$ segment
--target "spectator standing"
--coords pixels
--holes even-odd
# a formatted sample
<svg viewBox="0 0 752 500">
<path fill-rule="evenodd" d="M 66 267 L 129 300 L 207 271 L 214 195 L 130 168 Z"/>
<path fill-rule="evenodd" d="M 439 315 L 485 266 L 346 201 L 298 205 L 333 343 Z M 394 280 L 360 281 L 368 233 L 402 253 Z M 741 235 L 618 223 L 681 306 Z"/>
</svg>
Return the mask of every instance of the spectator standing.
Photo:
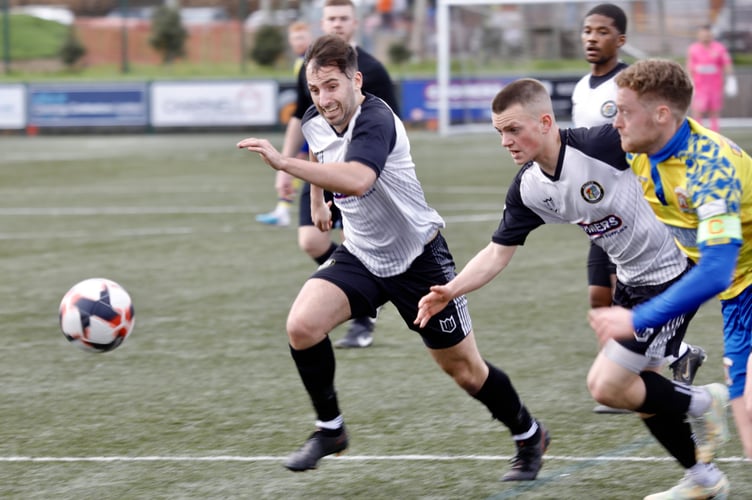
<svg viewBox="0 0 752 500">
<path fill-rule="evenodd" d="M 736 93 L 736 81 L 733 71 L 732 60 L 725 46 L 714 38 L 710 25 L 705 25 L 698 28 L 696 41 L 689 46 L 687 53 L 687 70 L 694 84 L 694 94 L 692 102 L 692 114 L 694 118 L 712 130 L 719 131 L 719 120 L 724 102 L 724 87 L 730 96 Z"/>
</svg>

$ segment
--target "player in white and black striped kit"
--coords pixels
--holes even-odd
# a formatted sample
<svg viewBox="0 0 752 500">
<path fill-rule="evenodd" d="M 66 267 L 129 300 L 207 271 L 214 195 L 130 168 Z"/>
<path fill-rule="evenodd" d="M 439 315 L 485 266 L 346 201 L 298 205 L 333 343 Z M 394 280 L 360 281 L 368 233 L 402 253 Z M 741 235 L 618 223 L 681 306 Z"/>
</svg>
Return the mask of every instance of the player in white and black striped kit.
<svg viewBox="0 0 752 500">
<path fill-rule="evenodd" d="M 692 265 L 679 249 L 667 227 L 657 220 L 643 197 L 641 185 L 627 163 L 618 132 L 610 125 L 588 129 L 559 129 L 554 118 L 552 102 L 546 88 L 536 79 L 522 79 L 505 86 L 496 96 L 492 104 L 492 122 L 501 137 L 501 143 L 521 168 L 507 192 L 502 219 L 488 246 L 473 257 L 461 272 L 447 284 L 430 287 L 432 292 L 421 299 L 417 324 L 423 325 L 430 319 L 443 318 L 445 305 L 458 296 L 462 296 L 487 284 L 507 266 L 518 246 L 523 245 L 529 233 L 545 223 L 576 223 L 617 265 L 617 279 L 614 303 L 630 308 L 657 295 L 679 279 Z M 657 328 L 636 332 L 633 338 L 616 341 L 612 339 L 603 345 L 588 374 L 588 388 L 596 401 L 610 406 L 639 412 L 651 433 L 687 471 L 709 477 L 720 474 L 714 465 L 698 462 L 692 428 L 687 421 L 687 415 L 697 418 L 695 431 L 699 437 L 711 434 L 704 418 L 718 410 L 709 387 L 695 387 L 671 381 L 658 373 L 667 354 L 676 354 L 695 309 Z"/>
<path fill-rule="evenodd" d="M 583 20 L 581 35 L 582 46 L 585 57 L 592 70 L 580 79 L 573 90 L 572 98 L 572 119 L 574 127 L 593 127 L 612 123 L 617 112 L 616 103 L 617 88 L 614 77 L 629 66 L 620 59 L 620 48 L 626 43 L 627 19 L 625 12 L 618 6 L 610 3 L 604 3 L 592 7 L 586 14 Z M 592 243 L 588 251 L 587 265 L 588 292 L 590 305 L 593 308 L 610 306 L 616 281 L 616 267 L 602 248 Z M 677 356 L 668 356 L 666 363 L 671 369 L 675 380 L 691 385 L 697 372 L 707 357 L 703 348 L 682 342 Z M 592 410 L 597 413 L 628 413 L 627 411 L 613 408 L 603 405 L 598 405 Z"/>
<path fill-rule="evenodd" d="M 377 307 L 392 301 L 410 329 L 418 332 L 433 358 L 466 392 L 485 405 L 493 416 L 508 427 L 517 445 L 517 457 L 502 479 L 512 481 L 535 479 L 542 465 L 542 456 L 550 440 L 545 427 L 530 414 L 505 373 L 482 358 L 476 345 L 465 296 L 458 297 L 447 306 L 443 317 L 415 326 L 419 298 L 428 293 L 431 283 L 445 283 L 455 275 L 454 260 L 440 231 L 445 221 L 427 203 L 411 157 L 409 141 L 402 122 L 382 100 L 361 92 L 362 75 L 358 70 L 354 48 L 336 36 L 327 35 L 315 40 L 306 57 L 306 77 L 314 104 L 304 115 L 301 127 L 310 147 L 311 161 L 283 156 L 265 139 L 250 138 L 240 141 L 237 146 L 258 153 L 268 165 L 311 183 L 312 218 L 319 229 L 329 230 L 332 215 L 323 195 L 324 188 L 335 194 L 334 201 L 344 220 L 345 241 L 302 287 L 288 315 L 287 330 L 292 356 L 315 410 L 317 429 L 300 449 L 287 458 L 284 466 L 296 472 L 315 468 L 322 457 L 346 450 L 348 439 L 334 386 L 335 358 L 328 332 L 354 316 L 374 314 Z"/>
</svg>

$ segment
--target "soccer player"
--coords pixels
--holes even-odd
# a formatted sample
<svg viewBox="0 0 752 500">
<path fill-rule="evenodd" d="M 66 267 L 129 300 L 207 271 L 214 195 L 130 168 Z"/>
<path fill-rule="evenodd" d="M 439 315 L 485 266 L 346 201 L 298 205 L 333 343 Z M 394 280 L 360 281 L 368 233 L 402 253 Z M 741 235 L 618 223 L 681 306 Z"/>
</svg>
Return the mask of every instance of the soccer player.
<svg viewBox="0 0 752 500">
<path fill-rule="evenodd" d="M 659 293 L 688 272 L 691 263 L 680 251 L 666 227 L 656 220 L 642 197 L 641 186 L 627 164 L 618 133 L 610 125 L 588 129 L 559 129 L 554 118 L 553 107 L 546 88 L 536 79 L 522 79 L 505 86 L 492 101 L 492 123 L 501 136 L 501 144 L 521 167 L 507 192 L 502 219 L 489 244 L 471 259 L 462 271 L 446 284 L 433 286 L 430 292 L 420 300 L 416 324 L 423 326 L 433 317 L 443 321 L 451 311 L 445 309 L 452 301 L 487 284 L 505 268 L 531 231 L 545 223 L 569 223 L 579 225 L 591 239 L 605 250 L 617 266 L 616 303 L 631 307 Z M 658 374 L 665 355 L 676 352 L 695 310 L 687 310 L 685 314 L 640 333 L 638 337 L 604 343 L 588 374 L 588 388 L 595 399 L 604 404 L 641 413 L 650 432 L 687 471 L 721 490 L 729 488 L 725 475 L 709 461 L 698 461 L 687 414 L 695 419 L 695 431 L 708 451 L 722 444 L 725 434 L 715 423 L 725 420 L 726 388 L 721 384 L 698 387 L 673 382 Z"/>
<path fill-rule="evenodd" d="M 616 86 L 613 79 L 618 72 L 627 67 L 626 63 L 620 60 L 620 49 L 626 42 L 627 16 L 621 8 L 612 4 L 599 4 L 588 11 L 583 21 L 581 35 L 581 41 L 586 61 L 590 64 L 590 72 L 580 79 L 573 90 L 572 99 L 572 120 L 575 127 L 591 127 L 611 123 L 616 113 L 615 97 L 616 93 Z M 604 299 L 606 304 L 610 303 L 610 290 L 609 297 Z"/>
<path fill-rule="evenodd" d="M 723 44 L 714 39 L 710 26 L 705 25 L 698 29 L 696 41 L 689 46 L 687 53 L 687 69 L 694 85 L 694 94 L 691 107 L 694 118 L 700 122 L 707 120 L 709 128 L 715 131 L 719 131 L 719 118 L 723 107 L 725 78 L 729 79 L 733 78 L 733 66 L 731 58 L 727 50 Z"/>
<path fill-rule="evenodd" d="M 319 265 L 327 261 L 338 246 L 332 239 L 330 231 L 320 231 L 314 225 L 311 214 L 310 193 L 310 184 L 304 183 L 300 193 L 298 239 L 299 247 Z M 358 67 L 363 76 L 363 87 L 365 92 L 371 93 L 385 101 L 398 116 L 399 110 L 391 79 L 383 65 L 370 54 L 361 48 L 357 48 Z M 358 25 L 355 6 L 351 0 L 325 0 L 321 24 L 323 33 L 337 35 L 347 42 L 353 44 Z M 312 102 L 306 81 L 306 69 L 302 68 L 298 76 L 298 101 L 295 112 L 287 126 L 282 151 L 285 156 L 294 156 L 304 142 L 301 130 L 301 120 Z M 335 347 L 350 348 L 369 347 L 373 343 L 374 318 L 369 316 L 356 316 L 351 323 L 346 335 L 335 343 Z M 277 172 L 276 185 L 279 190 L 290 190 L 286 187 L 292 184 L 292 176 L 281 170 Z M 343 220 L 335 203 L 332 207 L 332 228 L 340 228 Z M 328 201 L 332 199 L 331 193 L 324 193 Z"/>
<path fill-rule="evenodd" d="M 595 6 L 587 12 L 583 21 L 581 40 L 585 59 L 591 64 L 591 71 L 580 79 L 574 89 L 572 96 L 572 119 L 575 127 L 592 127 L 611 123 L 616 114 L 616 85 L 613 78 L 628 65 L 620 60 L 620 48 L 626 43 L 627 17 L 623 10 L 614 4 L 604 3 Z M 588 256 L 587 272 L 590 307 L 605 307 L 611 305 L 616 281 L 616 267 L 602 248 L 591 241 Z M 669 356 L 666 360 L 672 371 L 675 380 L 691 385 L 699 368 L 708 357 L 702 348 L 682 342 L 677 356 Z M 626 410 L 618 409 L 599 404 L 592 410 L 597 413 L 630 413 Z"/>
<path fill-rule="evenodd" d="M 324 198 L 323 189 L 335 193 L 333 203 L 341 209 L 345 240 L 303 286 L 288 313 L 287 330 L 292 356 L 316 412 L 316 429 L 303 446 L 286 460 L 285 467 L 296 472 L 315 468 L 322 457 L 344 451 L 349 444 L 334 385 L 335 359 L 328 332 L 355 315 L 371 315 L 386 301 L 392 302 L 409 327 L 420 335 L 434 360 L 460 387 L 487 407 L 493 416 L 509 428 L 517 445 L 517 456 L 502 480 L 535 480 L 550 439 L 545 427 L 529 413 L 506 374 L 482 358 L 476 345 L 465 297 L 459 297 L 449 305 L 443 318 L 417 327 L 412 322 L 418 311 L 418 301 L 432 282 L 443 283 L 454 274 L 454 261 L 440 230 L 445 224 L 439 214 L 426 203 L 422 186 L 417 178 L 404 125 L 384 101 L 363 91 L 363 75 L 358 71 L 356 49 L 337 36 L 325 35 L 314 42 L 306 57 L 306 79 L 314 104 L 302 118 L 302 131 L 311 149 L 311 162 L 282 155 L 266 139 L 248 138 L 239 142 L 237 146 L 259 154 L 269 166 L 311 183 L 312 217 L 318 230 L 328 231 L 332 225 L 330 205 Z"/>
<path fill-rule="evenodd" d="M 617 114 L 614 124 L 620 134 L 622 148 L 630 153 L 627 158 L 642 184 L 644 195 L 658 219 L 669 227 L 681 249 L 698 264 L 673 286 L 645 303 L 630 310 L 616 307 L 590 310 L 590 324 L 601 339 L 631 337 L 634 331 L 645 331 L 694 309 L 714 296 L 719 295 L 724 322 L 724 358 L 732 410 L 745 455 L 752 459 L 752 362 L 749 357 L 752 346 L 752 180 L 752 158 L 732 141 L 704 127 L 687 116 L 693 93 L 692 80 L 679 64 L 668 60 L 652 59 L 634 64 L 617 76 Z M 678 494 L 688 491 L 702 491 L 705 486 L 689 476 L 671 491 Z M 679 498 L 668 494 L 656 498 Z"/>
<path fill-rule="evenodd" d="M 274 186 L 277 191 L 278 200 L 274 210 L 270 212 L 257 215 L 256 220 L 264 224 L 283 227 L 289 225 L 290 221 L 290 210 L 297 187 L 296 188 L 294 179 L 292 182 L 287 182 Z M 293 68 L 293 74 L 297 76 L 300 72 L 302 66 L 305 53 L 313 38 L 309 25 L 303 21 L 297 21 L 288 26 L 288 43 L 293 53 L 296 57 Z M 298 154 L 299 157 L 306 158 L 308 154 L 307 144 L 304 142 Z"/>
</svg>

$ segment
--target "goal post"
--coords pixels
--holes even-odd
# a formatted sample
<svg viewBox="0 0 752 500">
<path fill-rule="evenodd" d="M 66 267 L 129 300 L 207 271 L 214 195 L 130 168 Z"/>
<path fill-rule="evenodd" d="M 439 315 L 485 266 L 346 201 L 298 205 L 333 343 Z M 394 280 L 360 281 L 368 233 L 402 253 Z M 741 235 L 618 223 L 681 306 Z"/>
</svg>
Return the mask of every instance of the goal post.
<svg viewBox="0 0 752 500">
<path fill-rule="evenodd" d="M 588 71 L 589 66 L 583 57 L 581 45 L 582 20 L 588 11 L 598 4 L 599 0 L 436 0 L 435 21 L 436 81 L 426 93 L 431 104 L 426 106 L 434 120 L 436 128 L 441 135 L 490 130 L 490 104 L 498 90 L 513 80 L 523 77 L 537 78 L 550 89 L 556 117 L 564 122 L 568 121 L 571 108 L 571 92 L 577 80 Z M 705 0 L 613 0 L 627 15 L 627 43 L 620 51 L 626 63 L 652 56 L 684 61 L 688 45 L 695 40 L 696 28 L 713 18 L 712 3 Z M 743 111 L 749 98 L 749 91 L 725 102 L 722 126 L 752 126 L 752 119 Z M 746 82 L 750 76 L 740 70 L 737 75 Z M 739 16 L 746 11 L 738 7 L 735 11 Z M 723 23 L 717 20 L 716 27 L 721 28 Z"/>
<path fill-rule="evenodd" d="M 452 100 L 463 100 L 464 85 L 459 85 L 453 89 L 451 69 L 452 53 L 452 17 L 450 13 L 452 8 L 457 7 L 471 8 L 475 7 L 513 5 L 518 6 L 549 4 L 575 4 L 594 3 L 587 0 L 568 0 L 564 1 L 548 0 L 437 0 L 436 13 L 437 57 L 437 128 L 440 135 L 444 136 L 452 133 L 467 132 L 475 132 L 489 129 L 489 123 L 472 123 L 452 124 L 451 111 Z M 491 99 L 488 99 L 488 107 L 490 108 Z"/>
</svg>

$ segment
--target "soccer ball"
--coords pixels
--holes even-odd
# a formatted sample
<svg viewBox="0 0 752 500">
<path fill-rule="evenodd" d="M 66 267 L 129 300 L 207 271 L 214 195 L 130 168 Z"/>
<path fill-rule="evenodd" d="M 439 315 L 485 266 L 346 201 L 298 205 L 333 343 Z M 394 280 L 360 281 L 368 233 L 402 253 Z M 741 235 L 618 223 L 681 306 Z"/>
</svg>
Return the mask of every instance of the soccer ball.
<svg viewBox="0 0 752 500">
<path fill-rule="evenodd" d="M 92 278 L 77 283 L 65 294 L 60 304 L 59 313 L 60 326 L 63 334 L 67 340 L 81 349 L 92 352 L 107 352 L 119 347 L 132 331 L 134 324 L 134 310 L 131 298 L 124 288 L 114 281 L 102 278 Z"/>
</svg>

